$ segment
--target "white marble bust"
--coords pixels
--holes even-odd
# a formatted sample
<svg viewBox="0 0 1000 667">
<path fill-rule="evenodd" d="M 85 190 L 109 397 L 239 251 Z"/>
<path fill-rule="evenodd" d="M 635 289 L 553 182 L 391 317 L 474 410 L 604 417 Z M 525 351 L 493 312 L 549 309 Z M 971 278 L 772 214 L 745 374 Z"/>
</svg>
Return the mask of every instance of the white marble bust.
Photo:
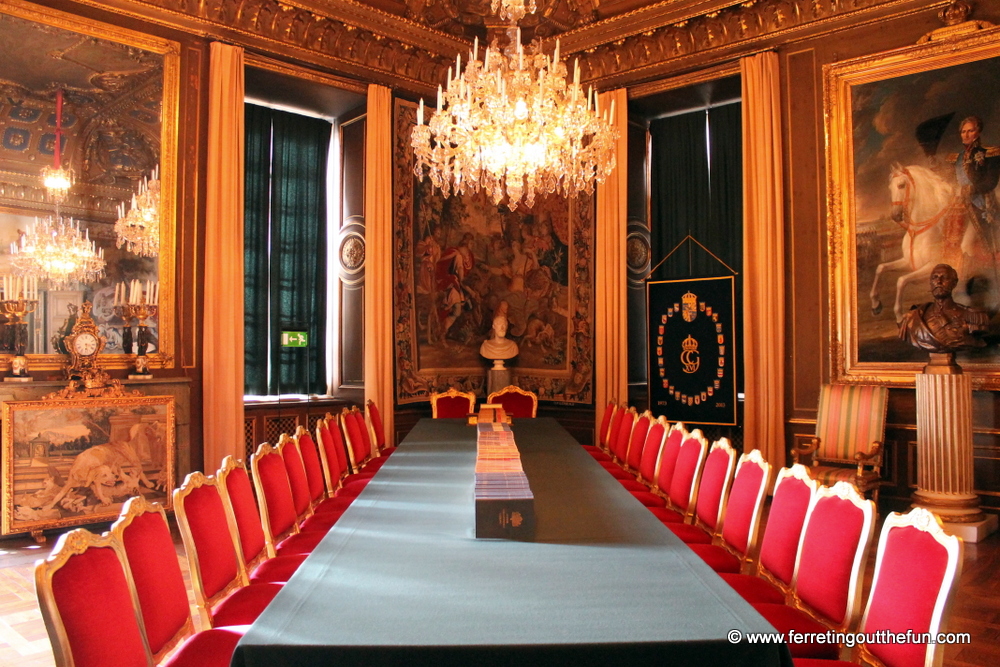
<svg viewBox="0 0 1000 667">
<path fill-rule="evenodd" d="M 506 338 L 508 323 L 506 316 L 502 314 L 499 314 L 494 317 L 492 327 L 493 332 L 492 337 L 485 340 L 482 344 L 480 350 L 480 354 L 487 359 L 498 360 L 505 360 L 517 356 L 519 349 L 517 344 L 512 340 Z"/>
</svg>

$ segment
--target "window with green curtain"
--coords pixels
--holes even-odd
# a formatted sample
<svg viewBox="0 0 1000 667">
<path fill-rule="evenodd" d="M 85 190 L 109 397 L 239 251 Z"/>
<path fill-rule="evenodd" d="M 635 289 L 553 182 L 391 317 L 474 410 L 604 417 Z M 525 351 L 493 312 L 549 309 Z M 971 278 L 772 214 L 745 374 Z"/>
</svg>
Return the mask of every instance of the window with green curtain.
<svg viewBox="0 0 1000 667">
<path fill-rule="evenodd" d="M 327 393 L 325 352 L 326 290 L 326 203 L 327 161 L 332 125 L 324 120 L 249 104 L 245 105 L 245 229 L 244 233 L 245 275 L 245 393 L 253 395 L 302 394 Z M 282 331 L 307 332 L 307 347 L 282 347 Z"/>
</svg>

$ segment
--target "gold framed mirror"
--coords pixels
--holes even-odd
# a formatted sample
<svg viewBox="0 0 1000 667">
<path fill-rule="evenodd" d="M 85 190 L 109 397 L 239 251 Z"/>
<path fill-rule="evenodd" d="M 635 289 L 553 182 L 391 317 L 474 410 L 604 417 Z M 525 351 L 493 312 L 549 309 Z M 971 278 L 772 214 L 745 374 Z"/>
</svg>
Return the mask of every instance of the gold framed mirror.
<svg viewBox="0 0 1000 667">
<path fill-rule="evenodd" d="M 24 273 L 11 244 L 22 246 L 37 228 L 36 219 L 71 222 L 106 262 L 102 274 L 60 281 L 43 273 L 39 279 L 35 309 L 28 317 L 26 352 L 31 370 L 60 369 L 66 362 L 60 340 L 72 324 L 73 307 L 85 300 L 94 304 L 93 316 L 107 342 L 101 358 L 105 368 L 124 368 L 129 365 L 128 340 L 121 308 L 114 307 L 126 285 L 155 286 L 159 296 L 157 314 L 146 321 L 152 338 L 147 353 L 154 368 L 174 366 L 175 249 L 179 78 L 179 45 L 175 42 L 91 20 L 17 0 L 0 0 L 0 41 L 9 46 L 0 51 L 0 277 Z M 115 223 L 134 207 L 134 197 L 152 180 L 159 184 L 158 235 L 150 235 L 149 244 L 159 246 L 152 256 L 137 254 L 135 245 L 129 245 Z M 73 184 L 63 197 L 43 184 L 42 169 L 63 166 L 73 171 Z M 13 347 L 12 326 L 0 320 L 0 364 L 10 363 Z M 134 334 L 137 321 L 129 323 Z"/>
</svg>

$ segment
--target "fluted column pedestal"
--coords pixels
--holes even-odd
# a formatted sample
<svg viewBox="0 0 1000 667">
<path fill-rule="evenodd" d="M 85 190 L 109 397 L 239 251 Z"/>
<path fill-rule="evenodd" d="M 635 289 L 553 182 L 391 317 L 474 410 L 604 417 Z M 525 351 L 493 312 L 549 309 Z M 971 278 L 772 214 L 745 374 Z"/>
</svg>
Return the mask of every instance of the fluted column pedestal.
<svg viewBox="0 0 1000 667">
<path fill-rule="evenodd" d="M 917 419 L 918 490 L 912 496 L 914 507 L 923 507 L 935 513 L 958 534 L 968 541 L 978 541 L 980 530 L 957 530 L 961 524 L 972 529 L 974 524 L 984 524 L 987 518 L 980 509 L 980 499 L 974 491 L 972 421 L 972 392 L 971 377 L 962 373 L 961 368 L 954 364 L 952 354 L 931 354 L 932 362 L 916 377 Z M 993 525 L 996 517 L 990 517 Z"/>
</svg>

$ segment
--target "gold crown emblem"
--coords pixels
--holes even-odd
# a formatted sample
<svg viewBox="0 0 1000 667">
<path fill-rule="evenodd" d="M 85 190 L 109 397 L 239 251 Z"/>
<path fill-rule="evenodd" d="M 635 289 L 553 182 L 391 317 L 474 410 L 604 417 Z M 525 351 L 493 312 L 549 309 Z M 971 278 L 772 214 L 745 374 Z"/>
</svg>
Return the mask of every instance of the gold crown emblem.
<svg viewBox="0 0 1000 667">
<path fill-rule="evenodd" d="M 682 302 L 688 305 L 696 305 L 698 297 L 694 294 L 689 291 L 682 296 Z"/>
<path fill-rule="evenodd" d="M 682 349 L 686 351 L 696 351 L 698 348 L 698 341 L 690 335 L 682 342 Z"/>
</svg>

